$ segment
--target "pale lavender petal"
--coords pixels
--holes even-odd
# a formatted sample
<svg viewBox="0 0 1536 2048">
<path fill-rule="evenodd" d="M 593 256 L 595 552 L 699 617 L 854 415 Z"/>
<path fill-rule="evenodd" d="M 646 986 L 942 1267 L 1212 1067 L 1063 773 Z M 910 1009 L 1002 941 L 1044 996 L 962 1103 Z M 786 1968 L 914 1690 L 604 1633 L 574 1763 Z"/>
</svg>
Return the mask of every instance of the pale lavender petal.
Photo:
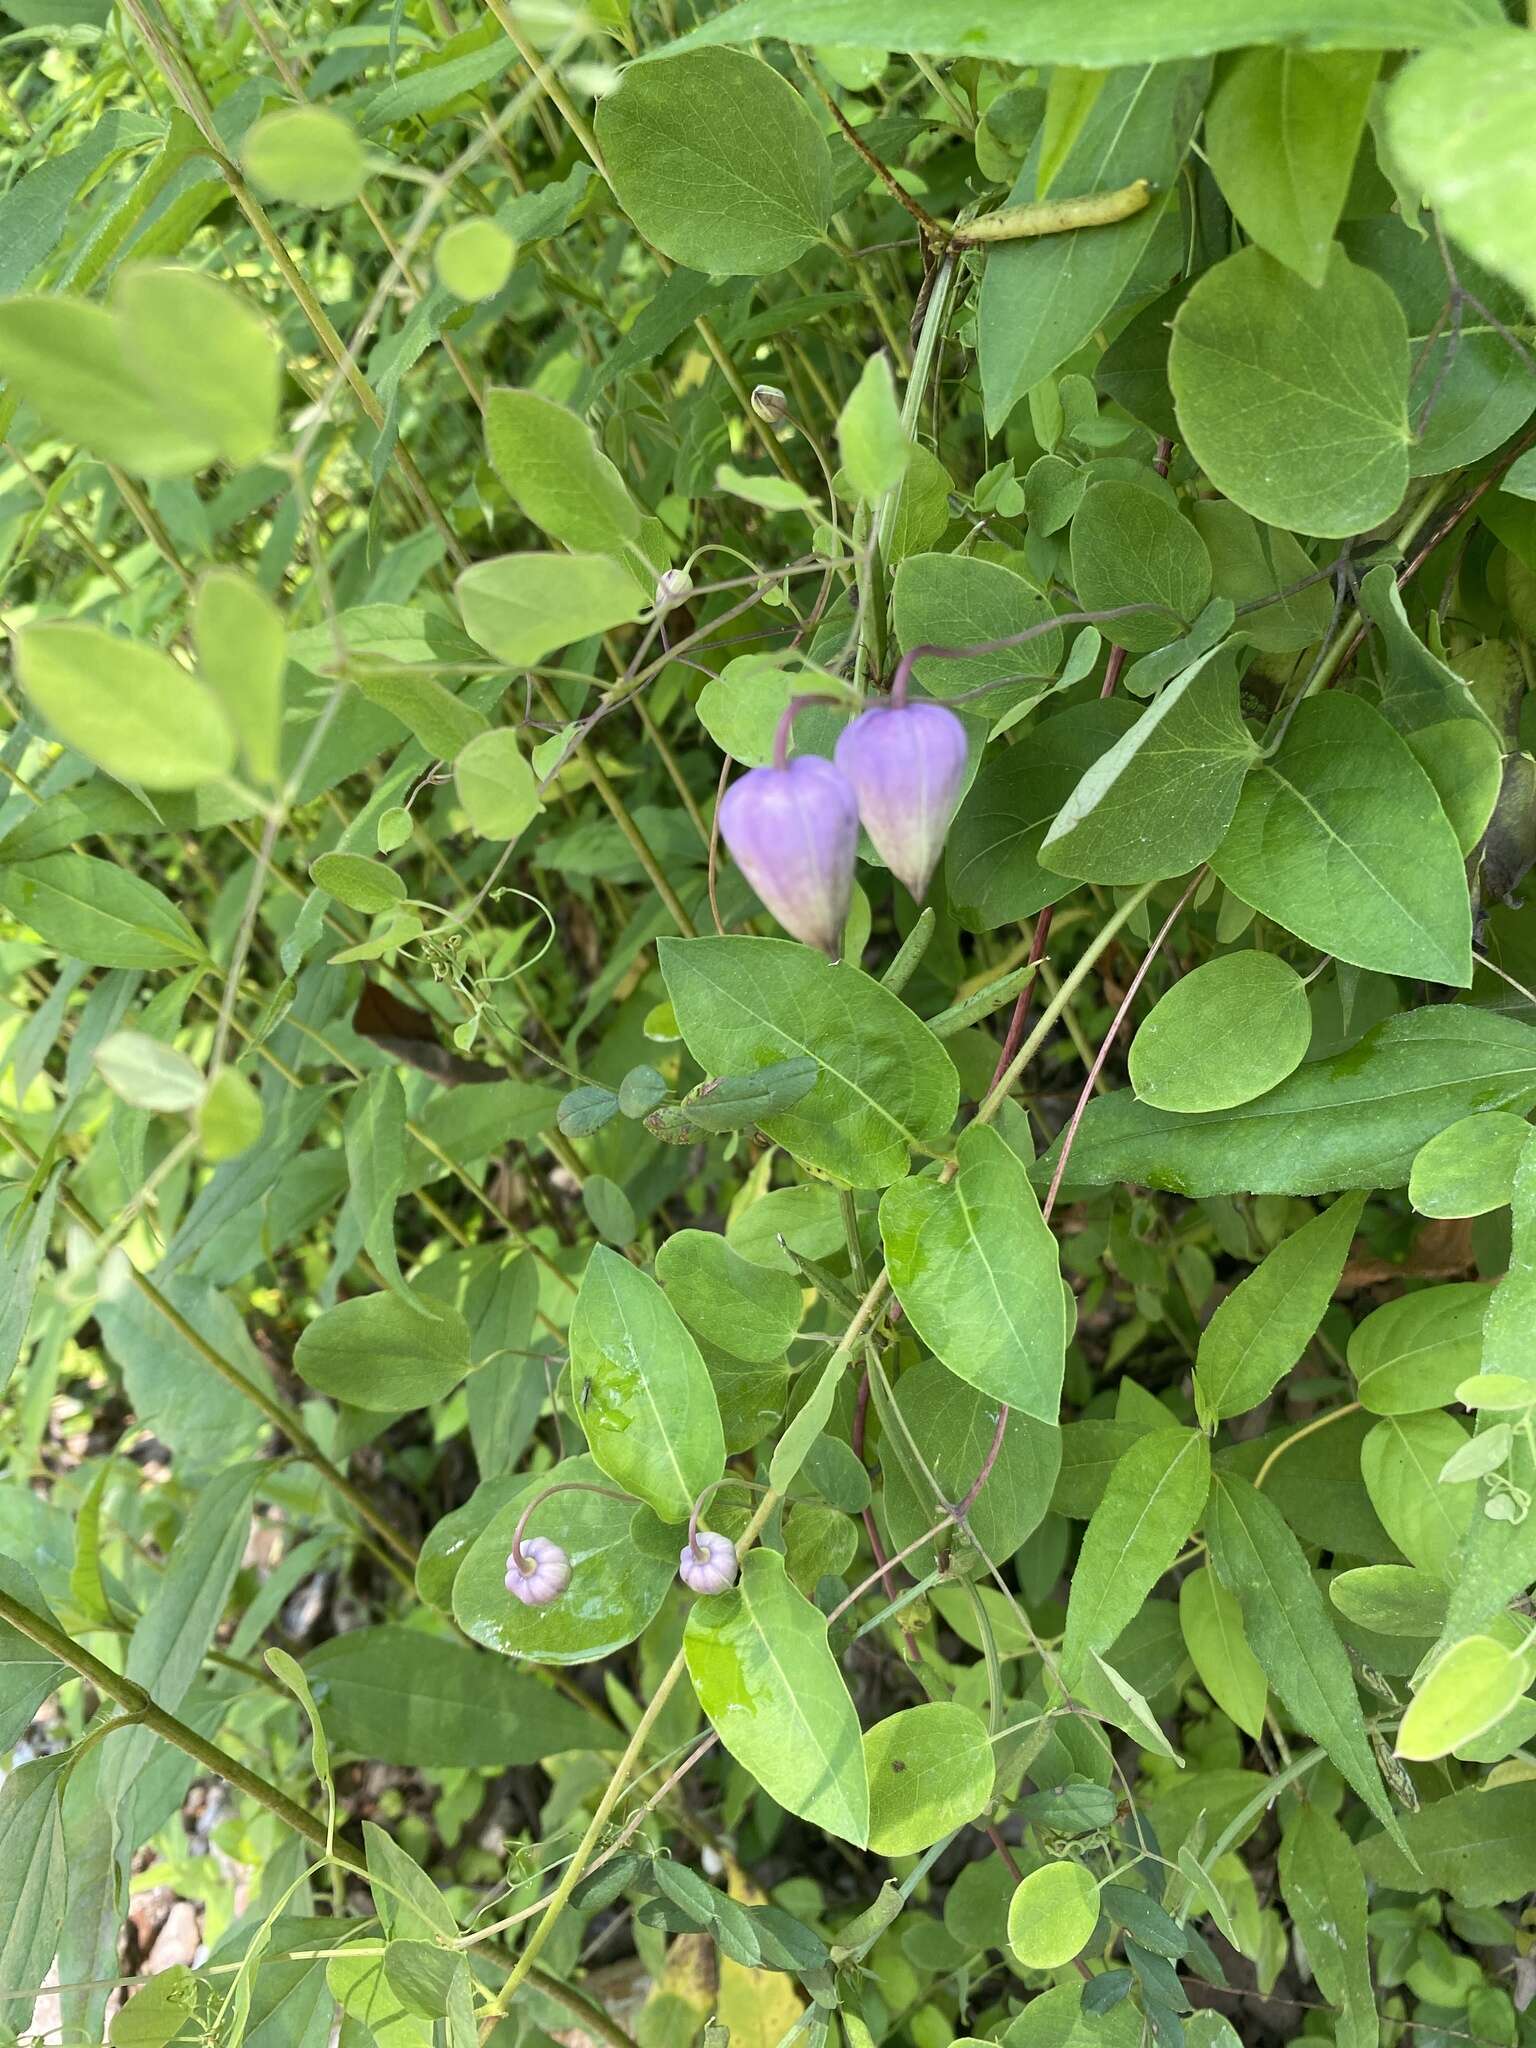
<svg viewBox="0 0 1536 2048">
<path fill-rule="evenodd" d="M 836 956 L 850 905 L 858 836 L 858 813 L 853 788 L 833 764 L 816 755 L 797 757 L 784 768 L 767 767 L 751 770 L 728 789 L 718 809 L 721 833 L 738 866 L 769 911 L 794 937 Z"/>
<path fill-rule="evenodd" d="M 860 819 L 877 851 L 918 902 L 924 898 L 963 788 L 968 742 L 962 722 L 943 705 L 915 700 L 901 706 L 879 706 L 866 711 L 839 735 L 834 760 L 857 794 Z"/>
</svg>

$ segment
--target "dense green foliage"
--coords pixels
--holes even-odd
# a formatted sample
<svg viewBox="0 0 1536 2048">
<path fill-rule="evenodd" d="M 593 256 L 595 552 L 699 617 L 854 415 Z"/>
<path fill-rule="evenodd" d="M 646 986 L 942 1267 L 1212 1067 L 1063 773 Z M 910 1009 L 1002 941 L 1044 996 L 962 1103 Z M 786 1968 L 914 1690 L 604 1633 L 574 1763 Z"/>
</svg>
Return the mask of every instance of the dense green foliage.
<svg viewBox="0 0 1536 2048">
<path fill-rule="evenodd" d="M 1536 1972 L 1536 1100 L 1536 696 L 1536 33 L 1493 0 L 530 0 L 0 0 L 0 624 L 8 649 L 0 772 L 0 2041 L 339 2048 L 877 2048 L 1532 2042 Z M 837 959 L 794 937 L 849 901 L 855 795 L 865 831 Z M 750 808 L 797 790 L 809 847 Z M 891 734 L 923 731 L 930 757 L 892 769 Z"/>
</svg>

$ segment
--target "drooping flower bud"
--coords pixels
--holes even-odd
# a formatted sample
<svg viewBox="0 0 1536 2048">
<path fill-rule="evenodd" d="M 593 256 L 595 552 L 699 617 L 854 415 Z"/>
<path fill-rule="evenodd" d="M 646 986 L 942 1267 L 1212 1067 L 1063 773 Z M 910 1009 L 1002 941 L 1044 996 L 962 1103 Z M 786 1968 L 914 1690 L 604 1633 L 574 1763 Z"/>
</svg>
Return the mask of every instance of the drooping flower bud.
<svg viewBox="0 0 1536 2048">
<path fill-rule="evenodd" d="M 751 408 L 757 416 L 766 422 L 773 423 L 781 421 L 787 417 L 788 401 L 782 389 L 766 384 L 759 384 L 753 388 L 750 397 Z"/>
<path fill-rule="evenodd" d="M 694 587 L 693 578 L 685 568 L 670 568 L 661 574 L 656 584 L 653 603 L 658 612 L 670 609 L 682 603 L 692 594 Z"/>
<path fill-rule="evenodd" d="M 558 1544 L 543 1536 L 523 1540 L 520 1559 L 516 1552 L 508 1557 L 505 1583 L 507 1590 L 526 1606 L 536 1607 L 548 1605 L 560 1597 L 570 1583 L 571 1567 L 567 1554 Z"/>
<path fill-rule="evenodd" d="M 804 755 L 781 767 L 753 768 L 728 789 L 719 807 L 720 829 L 734 859 L 765 906 L 792 935 L 835 956 L 849 911 L 858 838 L 858 809 L 852 786 L 833 764 L 818 755 Z"/>
<path fill-rule="evenodd" d="M 856 793 L 860 819 L 877 851 L 918 902 L 924 899 L 962 790 L 967 752 L 966 730 L 951 710 L 930 701 L 875 706 L 861 714 L 837 739 L 834 761 Z"/>
<path fill-rule="evenodd" d="M 739 1566 L 734 1544 L 725 1535 L 700 1528 L 691 1543 L 685 1543 L 680 1554 L 679 1575 L 685 1585 L 698 1595 L 712 1595 L 723 1591 L 736 1582 Z"/>
</svg>

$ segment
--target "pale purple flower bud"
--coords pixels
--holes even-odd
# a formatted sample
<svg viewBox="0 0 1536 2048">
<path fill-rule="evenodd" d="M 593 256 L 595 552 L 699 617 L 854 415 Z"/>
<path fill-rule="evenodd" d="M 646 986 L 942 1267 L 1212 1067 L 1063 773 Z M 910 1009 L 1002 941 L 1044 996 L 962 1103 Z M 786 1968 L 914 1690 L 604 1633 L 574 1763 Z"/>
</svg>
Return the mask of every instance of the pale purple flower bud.
<svg viewBox="0 0 1536 2048">
<path fill-rule="evenodd" d="M 521 1568 L 515 1556 L 508 1556 L 505 1586 L 523 1604 L 533 1607 L 545 1606 L 559 1598 L 570 1582 L 571 1568 L 567 1554 L 558 1544 L 543 1536 L 524 1539 L 521 1545 L 522 1563 Z"/>
<path fill-rule="evenodd" d="M 727 1536 L 701 1528 L 692 1543 L 685 1544 L 680 1554 L 679 1577 L 692 1591 L 700 1595 L 712 1595 L 723 1591 L 736 1582 L 739 1566 L 734 1545 Z"/>
<path fill-rule="evenodd" d="M 720 830 L 737 864 L 766 907 L 792 936 L 836 956 L 849 909 L 858 841 L 858 810 L 852 786 L 832 763 L 817 755 L 804 755 L 783 766 L 754 768 L 728 789 L 719 807 Z"/>
<path fill-rule="evenodd" d="M 782 389 L 766 384 L 758 384 L 750 393 L 751 408 L 759 418 L 770 423 L 780 421 L 787 417 L 788 405 L 786 396 Z"/>
<path fill-rule="evenodd" d="M 876 850 L 917 901 L 923 901 L 963 788 L 967 751 L 966 730 L 952 711 L 933 702 L 914 701 L 901 705 L 881 705 L 865 711 L 837 738 L 834 761 L 856 793 L 860 818 Z"/>
</svg>

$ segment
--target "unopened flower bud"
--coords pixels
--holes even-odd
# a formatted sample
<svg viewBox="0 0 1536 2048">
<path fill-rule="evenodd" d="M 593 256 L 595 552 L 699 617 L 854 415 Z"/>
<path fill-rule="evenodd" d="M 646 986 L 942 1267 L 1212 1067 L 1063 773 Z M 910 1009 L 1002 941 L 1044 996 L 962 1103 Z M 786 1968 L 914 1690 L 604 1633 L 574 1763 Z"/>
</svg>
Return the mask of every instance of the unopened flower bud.
<svg viewBox="0 0 1536 2048">
<path fill-rule="evenodd" d="M 680 1554 L 679 1577 L 692 1591 L 700 1595 L 712 1595 L 722 1592 L 736 1582 L 739 1567 L 734 1545 L 725 1535 L 700 1528 L 691 1543 L 685 1543 Z"/>
<path fill-rule="evenodd" d="M 654 607 L 659 612 L 673 608 L 683 602 L 692 594 L 694 587 L 693 579 L 686 569 L 672 568 L 662 573 L 657 582 L 654 595 Z"/>
<path fill-rule="evenodd" d="M 819 756 L 806 754 L 781 767 L 754 768 L 729 788 L 719 807 L 720 832 L 741 870 L 767 909 L 792 936 L 835 955 L 848 914 L 858 842 L 858 811 L 853 789 L 835 765 Z"/>
<path fill-rule="evenodd" d="M 920 903 L 925 896 L 962 791 L 967 753 L 967 733 L 955 714 L 939 704 L 921 701 L 875 707 L 864 712 L 838 736 L 834 761 L 856 793 L 860 821 L 883 860 Z"/>
<path fill-rule="evenodd" d="M 508 1556 L 505 1586 L 523 1604 L 532 1607 L 546 1606 L 560 1597 L 570 1582 L 571 1568 L 568 1556 L 561 1546 L 546 1537 L 532 1537 L 521 1543 L 521 1562 L 516 1554 Z"/>
<path fill-rule="evenodd" d="M 766 384 L 758 384 L 751 392 L 750 401 L 753 412 L 765 422 L 774 423 L 784 420 L 788 414 L 788 401 L 782 389 Z"/>
</svg>

